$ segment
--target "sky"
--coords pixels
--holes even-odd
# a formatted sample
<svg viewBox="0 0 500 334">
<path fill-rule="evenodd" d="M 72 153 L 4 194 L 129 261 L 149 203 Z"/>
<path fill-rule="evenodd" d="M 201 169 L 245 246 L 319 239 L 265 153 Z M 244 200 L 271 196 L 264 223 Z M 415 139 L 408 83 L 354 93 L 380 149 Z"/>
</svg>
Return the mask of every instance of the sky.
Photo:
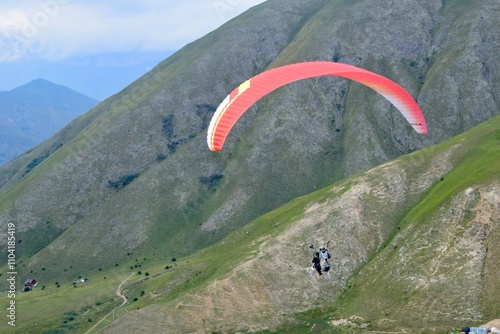
<svg viewBox="0 0 500 334">
<path fill-rule="evenodd" d="M 124 88 L 134 80 L 148 71 L 161 61 L 187 44 L 203 36 L 239 14 L 266 0 L 1 0 L 0 5 L 0 91 L 8 91 L 37 78 L 43 78 L 58 84 L 64 85 L 98 100 L 102 100 Z"/>
</svg>

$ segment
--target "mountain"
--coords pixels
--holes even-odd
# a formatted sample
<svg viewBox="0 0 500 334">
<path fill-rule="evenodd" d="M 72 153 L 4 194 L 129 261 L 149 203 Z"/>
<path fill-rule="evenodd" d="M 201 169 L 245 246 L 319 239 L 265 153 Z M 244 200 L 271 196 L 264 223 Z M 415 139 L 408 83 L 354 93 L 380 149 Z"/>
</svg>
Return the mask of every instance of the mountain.
<svg viewBox="0 0 500 334">
<path fill-rule="evenodd" d="M 398 158 L 307 195 L 300 197 L 240 228 L 217 244 L 187 258 L 169 272 L 154 267 L 148 280 L 135 278 L 123 293 L 138 300 L 125 309 L 129 311 L 100 333 L 136 333 L 146 329 L 151 332 L 159 332 L 167 328 L 170 333 L 209 333 L 264 332 L 294 333 L 423 332 L 449 333 L 452 329 L 474 324 L 479 325 L 500 317 L 499 277 L 500 253 L 500 115 L 465 133 L 435 146 Z M 333 269 L 319 278 L 311 266 L 312 252 L 308 245 L 324 245 L 329 241 Z"/>
<path fill-rule="evenodd" d="M 306 195 L 297 198 L 236 230 L 215 244 L 181 259 L 166 257 L 159 263 L 136 253 L 110 270 L 101 270 L 99 257 L 94 257 L 95 269 L 81 273 L 89 283 L 45 281 L 43 289 L 18 295 L 20 333 L 85 333 L 93 328 L 99 333 L 311 333 L 394 333 L 456 333 L 455 329 L 468 325 L 480 325 L 499 317 L 500 301 L 497 293 L 499 289 L 500 239 L 500 115 L 463 134 L 434 146 L 400 157 Z M 309 244 L 318 246 L 328 244 L 332 257 L 332 269 L 321 277 L 311 268 L 312 251 Z M 43 268 L 35 266 L 33 275 L 40 276 L 46 270 L 62 271 L 63 267 L 54 262 Z M 115 293 L 126 296 L 127 303 L 121 307 L 122 301 Z M 71 249 L 60 250 L 62 257 Z M 50 306 L 50 316 L 43 311 Z M 104 258 L 113 254 L 99 254 Z"/>
<path fill-rule="evenodd" d="M 89 110 L 99 102 L 63 86 L 55 84 L 43 79 L 37 79 L 10 91 L 0 93 L 0 165 L 34 147 L 50 137 L 76 117 Z"/>
<path fill-rule="evenodd" d="M 469 1 L 342 1 L 270 0 L 255 7 L 172 55 L 130 86 L 91 109 L 30 152 L 0 168 L 0 225 L 4 228 L 10 223 L 16 226 L 16 256 L 20 278 L 35 276 L 47 288 L 17 297 L 25 310 L 18 320 L 39 319 L 37 326 L 87 329 L 121 302 L 114 293 L 126 277 L 125 292 L 129 297 L 127 324 L 138 317 L 156 333 L 159 325 L 181 328 L 189 315 L 194 327 L 226 332 L 234 328 L 249 332 L 282 326 L 293 319 L 296 312 L 310 311 L 322 305 L 333 309 L 301 316 L 310 318 L 358 315 L 375 327 L 395 323 L 406 283 L 423 281 L 422 289 L 451 275 L 432 261 L 429 276 L 396 270 L 421 249 L 427 259 L 445 257 L 447 249 L 434 242 L 421 242 L 406 250 L 399 244 L 390 244 L 402 257 L 383 252 L 384 246 L 403 232 L 424 225 L 419 219 L 441 220 L 434 212 L 463 214 L 468 220 L 474 218 L 475 203 L 483 203 L 493 218 L 497 213 L 483 202 L 483 193 L 494 209 L 498 203 L 493 182 L 480 175 L 495 175 L 498 120 L 472 132 L 467 145 L 446 141 L 499 114 L 499 4 L 497 0 Z M 278 65 L 307 60 L 329 60 L 352 64 L 385 75 L 408 90 L 420 105 L 429 125 L 429 135 L 419 136 L 390 104 L 367 87 L 339 78 L 308 79 L 278 89 L 251 108 L 234 128 L 221 153 L 209 152 L 204 138 L 211 115 L 227 93 L 253 75 Z M 341 265 L 332 282 L 325 280 L 322 291 L 313 275 L 302 276 L 310 262 L 307 244 L 325 242 L 327 235 L 340 244 L 334 260 Z M 495 301 L 484 299 L 486 309 L 474 314 L 469 306 L 456 301 L 446 304 L 432 303 L 437 314 L 448 315 L 445 322 L 480 321 L 493 315 Z M 317 217 L 301 222 L 306 215 L 300 201 L 327 203 L 327 190 L 333 183 L 339 203 L 323 214 L 332 225 Z M 487 237 L 488 251 L 470 259 L 492 261 L 458 266 L 470 278 L 478 269 L 495 266 L 494 239 Z M 362 298 L 372 287 L 388 287 L 393 281 L 396 287 L 383 303 Z M 462 195 L 459 181 L 469 182 L 473 196 L 461 210 L 445 201 Z M 481 281 L 481 274 L 467 298 L 498 288 L 494 279 Z M 408 153 L 400 164 L 370 169 Z M 80 277 L 88 277 L 96 284 L 70 286 Z M 340 299 L 351 280 L 357 294 Z M 473 144 L 475 136 L 483 138 L 489 151 Z M 267 269 L 262 280 L 251 272 L 260 266 Z M 424 233 L 435 233 L 416 228 L 411 236 L 416 240 Z M 363 267 L 372 276 L 356 283 Z M 364 303 L 373 307 L 373 314 L 356 308 Z M 298 281 L 283 281 L 282 268 Z M 492 226 L 476 236 L 496 235 Z M 376 264 L 388 262 L 394 262 L 378 273 Z M 41 312 L 42 304 L 54 311 L 49 317 Z M 244 301 L 232 298 L 240 292 L 244 297 L 259 294 Z M 453 168 L 460 168 L 459 176 L 448 177 Z M 351 197 L 349 204 L 339 197 L 345 193 Z M 141 270 L 142 282 L 132 278 Z M 358 193 L 347 192 L 360 183 Z M 475 157 L 485 167 L 471 164 Z M 284 262 L 274 263 L 284 252 Z M 415 328 L 416 320 L 403 326 Z M 206 309 L 202 317 L 191 317 Z M 289 236 L 278 234 L 288 228 Z M 58 301 L 64 292 L 66 303 Z M 6 236 L 0 242 L 7 248 Z M 407 306 L 408 314 L 417 309 Z M 438 197 L 424 201 L 434 193 Z"/>
<path fill-rule="evenodd" d="M 83 57 L 75 56 L 66 58 L 57 62 L 44 60 L 29 59 L 6 63 L 0 63 L 0 71 L 3 75 L 0 79 L 0 90 L 8 90 L 31 80 L 35 77 L 40 77 L 72 88 L 80 93 L 98 100 L 103 100 L 119 91 L 138 78 L 174 52 L 170 51 L 157 52 L 159 51 L 143 52 L 135 50 L 131 52 L 116 52 L 87 55 Z"/>
</svg>

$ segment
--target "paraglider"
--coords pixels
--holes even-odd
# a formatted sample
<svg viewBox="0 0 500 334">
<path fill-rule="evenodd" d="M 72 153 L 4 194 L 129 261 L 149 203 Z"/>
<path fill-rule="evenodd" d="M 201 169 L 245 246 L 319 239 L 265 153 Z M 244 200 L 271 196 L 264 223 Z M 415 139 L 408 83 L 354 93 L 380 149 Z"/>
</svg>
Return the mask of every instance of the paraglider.
<svg viewBox="0 0 500 334">
<path fill-rule="evenodd" d="M 423 115 L 419 107 L 410 94 L 400 86 L 392 81 L 380 75 L 354 66 L 340 63 L 324 61 L 315 61 L 297 63 L 274 68 L 259 74 L 245 81 L 230 93 L 218 107 L 212 118 L 208 129 L 207 140 L 209 148 L 213 151 L 220 151 L 231 129 L 245 111 L 249 108 L 258 100 L 274 90 L 289 83 L 303 79 L 321 76 L 337 76 L 353 80 L 372 88 L 383 96 L 397 108 L 417 133 L 422 134 L 427 133 L 427 126 Z"/>
<path fill-rule="evenodd" d="M 326 247 L 321 247 L 317 251 L 312 244 L 308 247 L 312 249 L 313 249 L 313 259 L 312 261 L 313 265 L 313 269 L 317 271 L 320 277 L 323 273 L 327 273 L 330 270 L 331 266 L 330 262 L 331 256 L 329 252 Z M 328 245 L 330 241 L 327 242 L 327 247 L 329 246 Z"/>
</svg>

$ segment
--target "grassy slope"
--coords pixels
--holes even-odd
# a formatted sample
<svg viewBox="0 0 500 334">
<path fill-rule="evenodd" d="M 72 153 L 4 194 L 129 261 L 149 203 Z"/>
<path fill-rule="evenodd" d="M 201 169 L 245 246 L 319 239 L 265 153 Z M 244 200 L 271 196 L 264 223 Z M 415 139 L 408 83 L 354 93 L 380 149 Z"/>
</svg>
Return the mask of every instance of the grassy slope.
<svg viewBox="0 0 500 334">
<path fill-rule="evenodd" d="M 24 241 L 18 248 L 18 256 L 25 259 L 42 250 L 46 251 L 31 262 L 57 263 L 62 267 L 71 264 L 72 257 L 61 258 L 57 251 L 52 253 L 44 247 L 58 238 L 62 239 L 56 246 L 74 245 L 75 237 L 69 242 L 64 241 L 65 236 L 86 233 L 102 253 L 119 248 L 117 259 L 124 260 L 129 249 L 151 236 L 151 241 L 140 250 L 149 256 L 151 249 L 159 248 L 174 257 L 178 242 L 196 247 L 200 244 L 192 241 L 190 236 L 224 199 L 218 198 L 203 206 L 213 189 L 201 189 L 199 178 L 224 163 L 225 157 L 214 161 L 202 140 L 203 134 L 193 115 L 196 104 L 220 102 L 213 90 L 213 81 L 220 85 L 229 79 L 231 87 L 248 75 L 245 62 L 253 62 L 252 57 L 258 58 L 258 62 L 265 63 L 267 58 L 274 58 L 273 53 L 293 37 L 302 22 L 287 22 L 307 20 L 323 3 L 318 2 L 288 20 L 280 28 L 283 39 L 264 49 L 257 56 L 249 55 L 247 59 L 225 55 L 210 62 L 210 68 L 204 68 L 207 55 L 226 48 L 243 49 L 234 45 L 232 34 L 239 30 L 255 32 L 248 28 L 255 16 L 264 21 L 270 6 L 256 7 L 238 19 L 230 22 L 220 29 L 187 46 L 130 86 L 98 106 L 89 126 L 80 122 L 76 124 L 82 132 L 71 134 L 66 143 L 63 136 L 56 136 L 54 140 L 65 142 L 64 146 L 54 152 L 0 198 L 0 208 L 3 218 L 9 215 L 19 223 L 18 237 Z M 170 152 L 163 161 L 158 161 L 158 152 L 165 152 L 167 144 L 162 129 L 162 118 L 173 113 L 178 120 L 175 125 L 180 128 L 191 127 L 174 131 L 176 136 L 185 136 L 187 149 L 179 146 L 173 159 Z M 135 229 L 138 221 L 147 221 L 136 234 L 141 234 L 138 242 L 132 246 L 118 237 L 96 244 L 95 239 L 101 228 L 108 232 L 103 224 L 120 220 L 121 230 L 127 233 Z M 118 193 L 106 186 L 108 180 L 141 171 L 141 188 L 131 185 Z M 44 143 L 15 167 L 21 168 L 38 157 L 47 154 L 48 145 Z M 230 75 L 216 69 L 225 67 L 226 58 L 237 59 L 240 67 Z M 214 236 L 200 231 L 202 241 L 209 244 L 233 227 L 229 227 Z M 115 215 L 116 207 L 128 207 L 136 213 L 148 209 L 144 216 L 130 215 L 125 209 Z M 49 279 L 61 276 L 60 272 L 48 277 L 48 271 L 41 274 L 39 266 L 32 269 Z M 197 81 L 195 86 L 185 82 L 188 90 L 178 84 L 186 78 Z M 82 270 L 88 271 L 93 265 L 83 258 Z M 20 179 L 20 172 L 12 177 L 5 189 Z M 183 105 L 164 102 L 172 96 L 181 101 Z M 170 189 L 179 189 L 181 196 L 171 195 Z M 208 84 L 205 88 L 200 85 L 200 74 Z M 102 261 L 101 266 L 113 266 L 114 262 Z M 86 248 L 86 240 L 81 240 L 79 249 Z M 72 231 L 69 224 L 81 225 Z M 255 64 L 251 74 L 261 69 Z M 29 208 L 23 211 L 16 208 L 25 205 Z M 68 277 L 76 275 L 68 269 Z M 179 159 L 186 164 L 179 167 Z M 130 133 L 132 127 L 136 132 Z M 195 159 L 201 162 L 194 164 Z"/>
<path fill-rule="evenodd" d="M 464 300 L 464 304 L 453 305 L 456 309 L 455 320 L 452 315 L 443 315 L 439 319 L 426 318 L 424 309 L 432 308 L 436 300 L 446 304 L 448 298 L 442 294 L 459 295 L 462 281 L 456 281 L 455 277 L 466 276 L 468 271 L 458 270 L 464 264 L 445 253 L 441 253 L 439 242 L 429 241 L 430 249 L 423 251 L 416 251 L 417 257 L 411 260 L 413 275 L 419 278 L 419 272 L 432 271 L 432 261 L 438 256 L 453 264 L 444 269 L 440 268 L 431 274 L 427 273 L 427 278 L 437 280 L 434 289 L 431 294 L 423 288 L 412 288 L 411 280 L 399 279 L 397 266 L 404 266 L 399 257 L 398 248 L 417 239 L 424 244 L 429 231 L 433 233 L 441 228 L 436 223 L 439 219 L 438 211 L 443 208 L 450 208 L 454 210 L 463 210 L 450 204 L 451 200 L 469 187 L 476 188 L 500 181 L 500 117 L 496 118 L 461 135 L 425 151 L 429 155 L 438 154 L 455 145 L 460 145 L 460 150 L 467 152 L 464 158 L 454 163 L 454 167 L 441 182 L 437 182 L 420 202 L 404 218 L 401 223 L 402 231 L 367 264 L 358 275 L 354 276 L 350 287 L 338 302 L 333 304 L 338 308 L 335 313 L 345 318 L 362 314 L 365 320 L 372 320 L 386 318 L 388 322 L 375 329 L 397 330 L 399 326 L 416 329 L 427 326 L 441 329 L 458 327 L 467 322 L 479 324 L 498 316 L 499 300 L 495 297 L 500 281 L 498 275 L 492 275 L 490 271 L 496 271 L 500 259 L 498 251 L 498 226 L 492 225 L 493 230 L 487 242 L 491 253 L 485 268 L 489 275 L 484 282 L 486 288 L 473 298 Z M 461 309 L 473 306 L 482 318 L 465 318 L 460 322 Z M 413 310 L 420 309 L 422 313 L 410 314 L 412 308 L 406 306 L 416 301 L 421 304 L 417 306 L 413 305 Z M 461 226 L 454 226 L 451 230 L 459 235 L 465 231 Z M 438 275 L 442 277 L 452 285 L 451 290 L 440 282 Z M 468 225 L 474 220 L 475 216 L 465 217 L 463 224 Z M 454 243 L 464 242 L 459 237 L 455 237 Z M 468 288 L 473 289 L 473 284 L 471 280 Z M 401 162 L 412 160 L 409 156 Z M 461 256 L 449 250 L 456 257 Z"/>
<path fill-rule="evenodd" d="M 435 147 L 399 159 L 401 164 L 412 164 L 416 159 L 423 160 L 439 156 L 458 144 L 465 158 L 453 162 L 454 168 L 444 179 L 431 188 L 419 204 L 406 215 L 400 223 L 403 230 L 394 235 L 395 240 L 400 233 L 403 239 L 398 242 L 403 243 L 408 230 L 415 229 L 412 236 L 422 233 L 422 226 L 430 224 L 429 220 L 435 216 L 438 209 L 447 205 L 452 197 L 469 187 L 500 180 L 500 147 L 499 143 L 500 116 L 496 118 L 460 136 Z M 395 314 L 405 292 L 392 289 L 393 279 L 385 277 L 386 282 L 378 286 L 365 281 L 368 275 L 357 274 L 353 278 L 346 293 L 338 302 L 324 308 L 298 316 L 303 323 L 299 330 L 295 325 L 281 329 L 285 333 L 308 331 L 315 322 L 317 326 L 317 330 L 333 317 L 347 317 L 361 313 L 368 322 L 388 316 L 391 311 Z M 331 195 L 328 188 L 301 198 L 251 224 L 249 228 L 259 226 L 262 232 L 276 221 L 285 222 L 279 226 L 281 232 L 297 219 L 311 202 L 321 202 Z M 415 330 L 423 325 L 440 330 L 461 325 L 449 318 L 428 323 L 418 316 L 412 317 L 407 313 L 400 312 L 401 322 L 404 327 Z M 498 302 L 490 298 L 489 303 L 483 303 L 485 317 L 496 317 L 495 308 Z M 231 262 L 227 257 L 217 253 L 217 264 Z M 491 287 L 498 286 L 498 277 L 489 277 L 487 284 Z M 380 314 L 384 311 L 380 304 L 381 300 L 392 309 L 385 314 Z M 368 263 L 367 268 L 383 255 L 373 254 L 372 260 Z M 427 250 L 425 256 L 433 258 L 435 254 L 433 250 Z M 381 248 L 381 254 L 386 253 L 392 244 Z M 238 255 L 238 248 L 231 247 L 231 254 Z M 379 329 L 394 330 L 393 326 L 386 328 L 382 325 Z M 408 298 L 421 299 L 417 291 L 416 295 Z M 495 288 L 484 294 L 495 294 Z M 498 264 L 498 256 L 490 261 Z M 444 299 L 435 290 L 438 299 Z M 425 298 L 419 302 L 425 307 Z M 401 321 L 405 317 L 410 318 L 408 322 Z M 453 271 L 447 275 L 455 275 Z M 253 251 L 247 248 L 246 252 Z"/>
<path fill-rule="evenodd" d="M 72 329 L 72 333 L 80 333 L 93 326 L 93 323 L 88 322 L 88 318 L 97 320 L 118 304 L 117 298 L 114 293 L 121 281 L 131 273 L 137 273 L 137 277 L 129 281 L 125 292 L 131 302 L 138 297 L 138 302 L 128 304 L 127 310 L 133 310 L 152 303 L 161 303 L 173 300 L 178 296 L 185 294 L 190 291 L 198 291 L 204 287 L 210 282 L 225 275 L 242 259 L 257 251 L 259 237 L 276 235 L 280 229 L 276 229 L 270 222 L 285 212 L 285 217 L 280 218 L 293 222 L 287 217 L 300 213 L 290 209 L 291 204 L 285 209 L 280 209 L 261 218 L 258 224 L 242 228 L 243 231 L 235 232 L 232 237 L 221 242 L 190 257 L 174 261 L 170 260 L 161 263 L 144 265 L 144 259 L 131 259 L 118 269 L 102 272 L 88 276 L 90 283 L 74 288 L 70 282 L 60 282 L 60 288 L 55 287 L 55 282 L 48 283 L 43 291 L 40 286 L 31 292 L 18 294 L 16 301 L 18 305 L 18 320 L 15 332 L 24 333 L 39 333 L 39 329 L 46 325 L 47 330 L 61 328 L 78 327 Z M 151 298 L 141 298 L 141 291 L 150 291 L 160 290 L 159 297 Z M 79 314 L 69 325 L 65 325 L 64 320 L 67 312 L 75 312 Z M 0 298 L 0 303 L 7 305 L 9 299 L 5 295 Z M 47 317 L 46 310 L 47 305 L 51 310 L 51 317 Z M 231 252 L 226 251 L 228 241 L 231 246 Z M 2 322 L 0 329 L 7 330 L 6 326 Z M 301 203 L 305 199 L 300 199 L 295 202 Z"/>
<path fill-rule="evenodd" d="M 348 89 L 349 105 L 342 109 L 347 97 L 338 92 L 349 86 L 344 82 L 339 85 L 325 85 L 315 79 L 281 92 L 263 103 L 265 107 L 255 118 L 250 113 L 247 124 L 253 122 L 236 142 L 238 149 L 215 157 L 200 149 L 204 145 L 202 132 L 192 139 L 193 131 L 181 134 L 191 139 L 172 156 L 158 163 L 156 154 L 166 147 L 165 141 L 151 143 L 144 139 L 146 134 L 161 138 L 162 117 L 174 112 L 161 104 L 161 99 L 168 98 L 168 92 L 159 93 L 163 88 L 178 96 L 172 86 L 178 86 L 179 77 L 188 80 L 213 78 L 217 84 L 191 90 L 184 100 L 194 100 L 192 104 L 172 107 L 182 111 L 177 117 L 188 119 L 195 103 L 217 103 L 224 90 L 264 67 L 294 61 L 342 56 L 341 61 L 357 63 L 358 51 L 349 48 L 332 51 L 331 40 L 336 33 L 343 38 L 339 45 L 347 44 L 351 33 L 367 28 L 356 29 L 341 20 L 349 15 L 353 1 L 326 2 L 325 10 L 315 14 L 320 5 L 315 3 L 310 12 L 301 15 L 302 24 L 314 16 L 307 25 L 297 24 L 287 32 L 288 46 L 277 56 L 263 52 L 248 62 L 256 62 L 252 68 L 240 65 L 228 71 L 210 56 L 230 46 L 219 42 L 230 41 L 234 45 L 233 33 L 253 24 L 254 15 L 247 15 L 231 22 L 221 29 L 188 46 L 168 59 L 149 74 L 101 105 L 96 121 L 78 136 L 73 132 L 71 141 L 54 153 L 45 143 L 21 162 L 24 166 L 48 152 L 53 154 L 1 199 L 0 212 L 19 218 L 14 203 L 24 206 L 22 225 L 31 227 L 21 238 L 25 240 L 19 250 L 19 256 L 30 256 L 61 235 L 61 242 L 53 244 L 55 251 L 40 253 L 32 262 L 58 263 L 62 270 L 73 258 L 60 259 L 58 248 L 76 244 L 79 239 L 65 236 L 88 235 L 78 246 L 84 250 L 88 240 L 103 253 L 118 248 L 117 258 L 124 260 L 128 251 L 119 232 L 111 240 L 97 239 L 106 231 L 106 222 L 121 223 L 122 233 L 137 234 L 137 244 L 147 239 L 142 249 L 133 249 L 149 256 L 158 248 L 166 257 L 177 256 L 178 243 L 195 246 L 208 244 L 242 224 L 300 194 L 306 193 L 340 178 L 347 170 L 377 163 L 401 153 L 392 147 L 393 133 L 374 133 L 378 111 L 385 110 L 391 115 L 398 114 L 380 103 L 382 99 L 367 88 L 352 85 Z M 385 66 L 383 73 L 403 79 L 413 92 L 418 90 L 415 78 L 407 73 L 409 67 L 403 64 L 390 64 L 380 55 L 367 57 L 361 65 L 376 69 Z M 134 183 L 117 193 L 107 188 L 106 182 L 138 171 L 142 174 Z M 198 178 L 208 176 L 204 170 L 225 175 L 218 187 L 210 188 L 201 186 Z M 382 152 L 375 157 L 370 155 L 358 163 L 343 164 L 343 159 L 361 156 L 358 149 Z M 211 218 L 218 224 L 222 221 L 227 224 L 214 231 L 203 230 L 199 225 Z M 318 146 L 319 138 L 302 131 L 304 123 L 327 139 Z M 363 122 L 357 122 L 356 115 L 365 115 L 357 109 L 370 109 L 376 103 L 380 110 L 366 113 Z M 280 132 L 281 137 L 270 137 L 273 143 L 262 144 L 263 133 Z M 297 134 L 306 134 L 302 144 L 308 150 L 296 150 Z M 360 133 L 375 139 L 372 146 L 364 145 L 365 141 L 356 139 Z M 250 49 L 267 48 L 269 44 L 257 39 Z M 230 202 L 242 189 L 250 189 L 240 201 Z M 240 208 L 229 220 L 225 205 Z M 281 111 L 283 120 L 266 116 L 271 111 Z M 260 15 L 269 9 L 259 5 L 251 11 Z M 85 264 L 84 270 L 92 268 L 97 258 L 90 258 Z M 332 22 L 343 25 L 341 30 L 327 29 Z M 156 119 L 142 128 L 139 123 L 148 117 Z M 289 106 L 305 112 L 297 115 L 288 112 Z M 238 52 L 225 60 L 244 60 Z M 170 189 L 180 189 L 179 184 L 186 188 L 170 197 Z M 103 267 L 115 265 L 111 259 L 100 263 Z M 310 153 L 310 147 L 322 147 L 316 155 Z M 52 218 L 63 222 L 51 222 L 50 229 L 43 225 Z M 398 69 L 396 74 L 384 71 L 393 66 Z M 391 116 L 390 121 L 396 124 L 406 123 Z M 251 172 L 261 178 L 240 177 Z M 177 180 L 164 180 L 172 174 L 178 175 Z M 67 229 L 73 221 L 82 226 Z M 132 127 L 138 132 L 123 136 Z M 435 67 L 430 78 L 441 73 Z M 274 129 L 274 121 L 282 123 L 279 129 Z M 316 94 L 322 85 L 330 88 Z M 455 68 L 454 60 L 448 59 L 449 66 Z M 117 153 L 127 151 L 133 158 Z M 359 17 L 357 22 L 371 23 Z M 113 128 L 114 123 L 120 123 L 121 128 Z M 105 131 L 118 134 L 104 136 Z M 136 229 L 138 221 L 146 223 Z M 126 122 L 122 119 L 137 119 L 133 122 Z M 380 139 L 386 145 L 380 150 Z M 143 215 L 133 214 L 141 211 L 148 211 Z M 196 242 L 190 236 L 197 232 Z M 427 109 L 440 109 L 427 104 Z M 246 164 L 247 159 L 253 159 L 253 164 Z M 67 272 L 69 278 L 78 273 Z M 265 154 L 277 157 L 270 160 Z M 108 205 L 100 205 L 110 198 Z M 150 110 L 155 105 L 155 116 Z M 281 187 L 286 191 L 274 192 Z M 120 205 L 131 210 L 122 210 Z M 76 178 L 65 177 L 75 174 Z"/>
<path fill-rule="evenodd" d="M 211 263 L 213 263 L 217 265 L 224 264 L 226 263 L 224 261 L 226 258 L 224 253 L 224 257 L 223 255 L 220 260 L 216 259 L 212 260 L 215 262 L 207 262 L 208 264 L 205 268 L 211 268 Z M 199 274 L 201 280 L 208 280 L 214 278 L 212 277 L 215 277 L 210 275 L 215 275 L 212 271 L 208 270 L 204 269 L 206 270 L 200 271 L 207 274 L 204 276 L 200 276 Z M 161 286 L 161 284 L 158 284 L 160 277 L 164 277 L 162 276 L 157 276 L 159 277 L 155 280 L 151 280 L 146 284 L 151 284 L 151 286 L 146 286 L 146 288 L 148 288 L 156 286 Z M 437 189 L 436 191 L 441 194 L 442 198 L 447 198 L 448 195 L 445 192 L 446 189 Z M 149 246 L 151 250 L 152 249 L 158 244 L 160 244 L 162 240 L 160 238 L 157 240 Z M 38 249 L 38 248 L 43 246 L 44 245 L 40 242 L 41 243 L 33 243 L 31 244 L 33 249 Z M 163 268 L 165 263 L 164 263 L 160 265 L 159 264 L 157 269 L 151 269 L 152 272 L 158 272 Z M 167 260 L 172 256 L 171 253 L 167 253 L 167 255 L 163 255 L 163 260 L 167 259 Z M 198 281 L 194 279 L 190 281 L 195 287 Z M 185 272 L 186 277 L 191 277 L 189 273 L 189 271 Z M 52 260 L 53 259 L 57 259 L 57 253 L 53 256 L 55 257 L 50 259 Z M 171 278 L 167 278 L 165 275 L 165 281 L 170 281 Z M 183 219 L 178 219 L 180 225 L 181 224 L 182 224 Z M 133 260 L 129 263 L 133 266 L 134 266 Z M 182 218 L 182 213 L 179 213 L 179 217 Z M 193 276 L 194 274 L 193 278 L 196 274 L 196 270 L 195 269 Z M 54 162 L 58 162 L 58 159 L 54 159 Z M 180 287 L 179 293 L 183 291 Z M 48 165 L 44 167 L 46 168 L 51 167 Z M 53 234 L 57 236 L 57 231 Z M 149 252 L 149 249 L 144 252 L 146 253 Z M 429 204 L 428 204 L 430 208 L 433 205 Z M 11 194 L 12 198 L 16 197 Z M 126 262 L 123 266 L 128 265 Z M 136 100 L 135 96 L 134 96 L 133 100 Z M 185 232 L 185 234 L 189 234 L 189 232 Z M 167 264 L 172 264 L 169 262 L 167 262 Z M 148 270 L 153 267 L 147 267 L 149 269 Z M 448 177 L 446 177 L 446 180 L 448 180 Z M 158 213 L 159 216 L 162 213 Z M 122 263 L 120 263 L 120 266 L 122 266 Z M 98 268 L 94 268 L 95 271 Z M 109 293 L 112 293 L 111 289 Z M 170 275 L 175 275 L 173 274 L 167 274 Z M 139 286 L 138 284 L 138 289 L 140 289 Z M 224 268 L 224 267 L 222 269 L 226 270 Z M 174 227 L 171 228 L 175 228 L 175 225 Z M 42 170 L 42 168 L 39 169 Z M 180 235 L 179 238 L 180 240 Z M 176 271 L 179 272 L 181 271 Z M 225 271 L 220 271 L 223 272 Z M 157 283 L 152 283 L 155 282 Z M 147 289 L 145 290 L 148 291 Z"/>
<path fill-rule="evenodd" d="M 149 262 L 145 259 L 131 257 L 128 261 L 115 270 L 90 275 L 90 284 L 73 288 L 69 282 L 62 282 L 60 288 L 56 288 L 50 283 L 43 292 L 39 287 L 34 292 L 18 294 L 19 308 L 18 332 L 29 333 L 41 325 L 47 328 L 64 328 L 76 326 L 72 332 L 83 332 L 119 302 L 114 293 L 120 281 L 134 271 L 138 275 L 127 283 L 125 291 L 130 303 L 117 314 L 122 315 L 124 310 L 132 311 L 153 305 L 187 302 L 193 296 L 205 293 L 208 287 L 230 275 L 241 264 L 258 257 L 263 246 L 271 240 L 276 240 L 299 220 L 303 218 L 305 210 L 313 203 L 323 203 L 334 197 L 338 197 L 350 188 L 348 180 L 340 182 L 345 187 L 341 193 L 333 193 L 329 187 L 299 198 L 239 229 L 220 242 L 191 256 L 175 261 Z M 398 159 L 398 164 L 414 164 L 417 160 L 424 163 L 459 145 L 464 157 L 453 162 L 453 169 L 440 181 L 430 188 L 422 199 L 400 222 L 401 229 L 392 237 L 393 243 L 389 243 L 371 255 L 371 260 L 353 276 L 344 295 L 336 301 L 322 302 L 322 308 L 296 315 L 293 327 L 282 327 L 277 333 L 300 333 L 314 325 L 317 330 L 336 331 L 327 323 L 333 318 L 345 318 L 355 315 L 362 315 L 364 320 L 370 322 L 373 329 L 395 330 L 394 325 L 374 325 L 377 320 L 398 312 L 395 308 L 400 307 L 404 310 L 410 300 L 422 298 L 423 291 L 416 291 L 409 297 L 401 298 L 405 293 L 394 278 L 386 275 L 386 271 L 394 270 L 390 263 L 399 263 L 394 257 L 393 244 L 405 244 L 404 240 L 423 234 L 441 208 L 446 207 L 452 198 L 468 187 L 489 183 L 500 178 L 500 144 L 500 116 L 466 133 L 434 147 Z M 484 316 L 493 316 L 496 300 L 484 299 Z M 415 329 L 422 325 L 418 318 L 409 317 L 402 327 Z M 486 280 L 486 288 L 494 289 L 498 288 L 498 278 L 492 275 Z M 51 305 L 52 318 L 46 318 L 45 305 Z M 442 325 L 446 328 L 461 325 L 449 320 Z M 433 257 L 434 249 L 425 252 L 425 257 Z M 401 311 L 397 315 L 403 319 L 408 315 Z M 489 261 L 498 263 L 498 255 Z M 430 323 L 431 328 L 440 328 L 434 323 Z M 436 298 L 443 298 L 435 290 Z M 386 261 L 383 271 L 379 266 Z M 8 300 L 4 295 L 2 304 Z M 162 313 L 151 313 L 158 317 Z M 153 323 L 161 320 L 152 318 Z"/>
</svg>

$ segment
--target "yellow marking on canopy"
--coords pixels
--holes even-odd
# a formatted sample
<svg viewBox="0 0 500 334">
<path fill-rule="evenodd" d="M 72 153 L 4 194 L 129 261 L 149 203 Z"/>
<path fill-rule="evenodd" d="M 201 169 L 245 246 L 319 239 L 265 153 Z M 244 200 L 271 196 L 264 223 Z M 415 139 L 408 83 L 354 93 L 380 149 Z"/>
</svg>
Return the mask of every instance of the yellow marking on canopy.
<svg viewBox="0 0 500 334">
<path fill-rule="evenodd" d="M 219 115 L 217 119 L 214 127 L 212 132 L 211 141 L 212 151 L 214 148 L 214 139 L 217 128 L 221 119 L 224 115 L 225 113 L 235 100 L 244 92 L 248 89 L 249 89 L 251 85 L 250 80 L 251 82 L 251 78 L 239 85 L 237 94 L 232 100 L 231 98 L 225 106 L 224 106 Z"/>
</svg>

